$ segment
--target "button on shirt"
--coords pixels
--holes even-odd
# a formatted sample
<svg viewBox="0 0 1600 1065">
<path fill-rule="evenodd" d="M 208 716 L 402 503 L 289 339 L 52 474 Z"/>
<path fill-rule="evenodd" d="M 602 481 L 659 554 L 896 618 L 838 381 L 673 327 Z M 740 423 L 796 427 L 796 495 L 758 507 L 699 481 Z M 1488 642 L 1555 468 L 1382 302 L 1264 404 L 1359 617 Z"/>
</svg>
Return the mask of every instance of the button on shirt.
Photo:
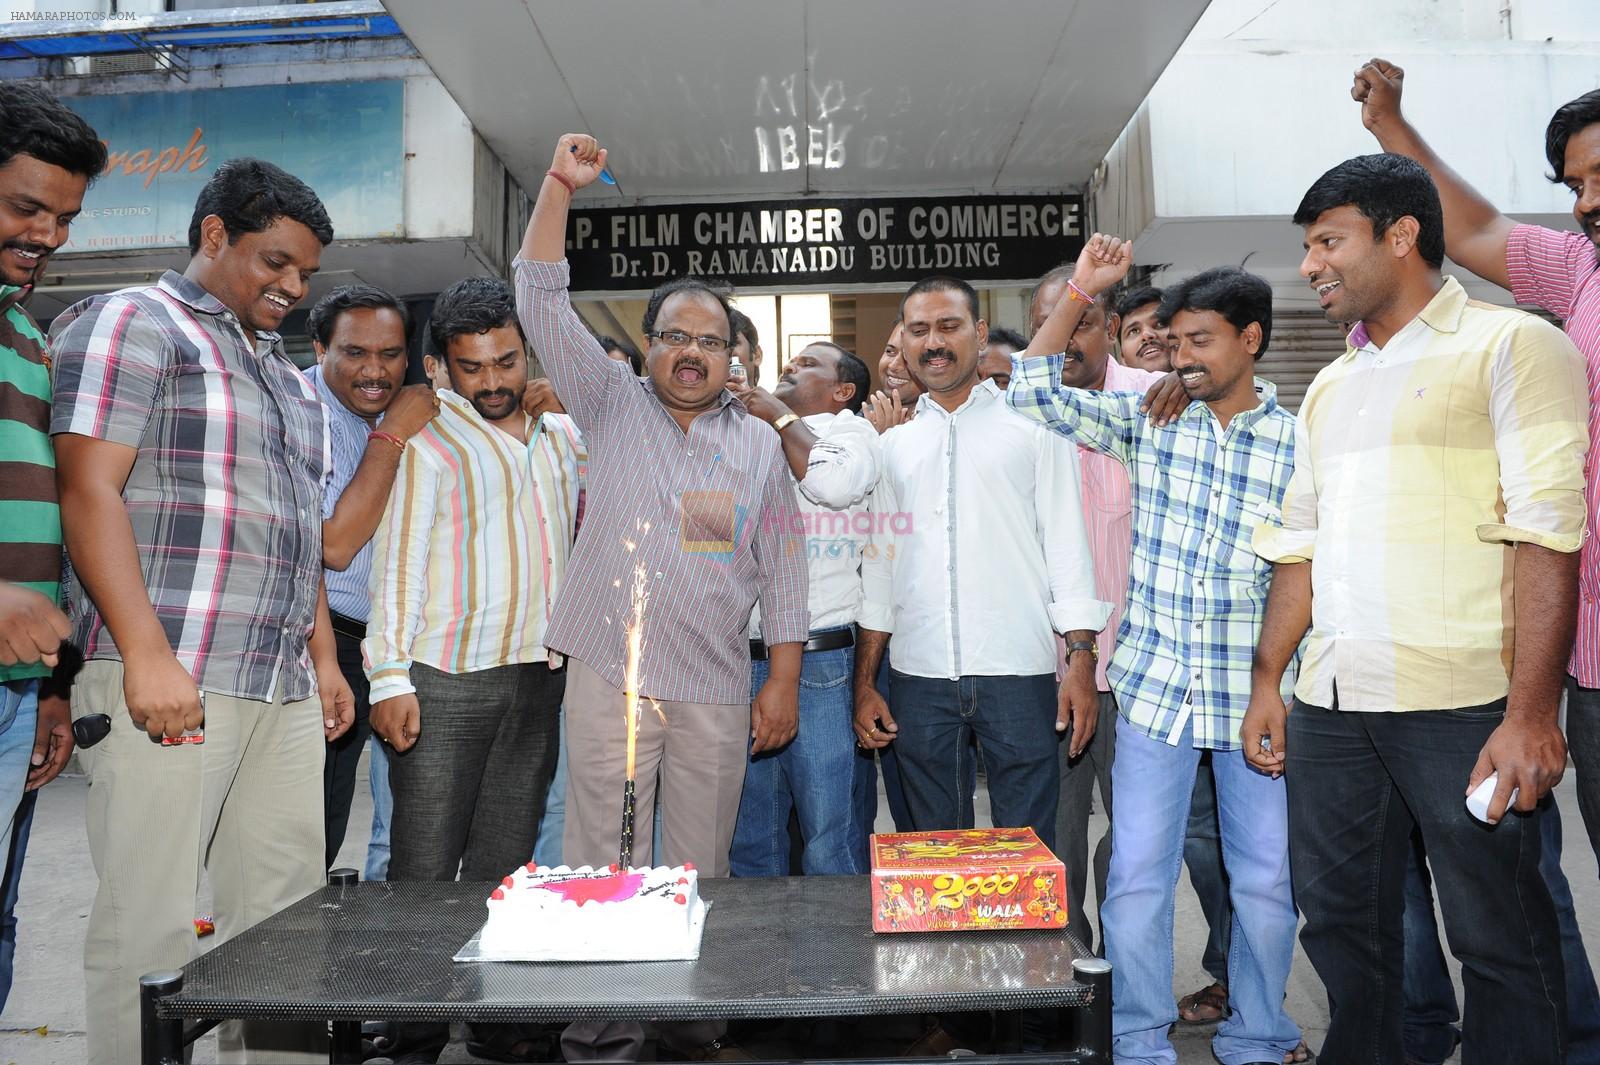
<svg viewBox="0 0 1600 1065">
<path fill-rule="evenodd" d="M 759 597 L 766 643 L 803 642 L 808 634 L 806 558 L 776 516 L 793 515 L 797 508 L 794 484 L 775 431 L 723 391 L 715 408 L 695 418 L 686 433 L 656 397 L 651 382 L 635 377 L 627 363 L 609 359 L 569 304 L 567 264 L 516 260 L 517 306 L 524 330 L 590 449 L 590 479 L 584 521 L 546 639 L 548 647 L 583 661 L 615 688 L 623 688 L 626 651 L 624 624 L 630 613 L 635 566 L 644 566 L 649 596 L 640 669 L 640 694 L 661 700 L 749 706 L 750 662 L 747 634 L 752 609 Z"/>
<path fill-rule="evenodd" d="M 924 395 L 912 420 L 882 436 L 884 470 L 872 502 L 873 529 L 863 566 L 862 628 L 892 633 L 890 656 L 896 671 L 932 678 L 1051 675 L 1055 667 L 1055 632 L 1101 629 L 1111 608 L 1096 597 L 1093 568 L 1083 525 L 1077 448 L 1009 410 L 991 381 L 983 381 L 953 413 Z"/>
<path fill-rule="evenodd" d="M 372 426 L 365 419 L 349 410 L 330 389 L 322 375 L 320 364 L 305 370 L 305 378 L 311 382 L 328 416 L 330 464 L 322 504 L 322 520 L 331 519 L 340 498 L 353 479 L 364 456 Z M 372 544 L 369 540 L 355 553 L 345 570 L 324 569 L 324 579 L 331 612 L 365 623 L 369 613 L 369 585 L 372 566 Z"/>
<path fill-rule="evenodd" d="M 1523 224 L 1514 228 L 1507 242 L 1507 265 L 1513 296 L 1520 303 L 1540 306 L 1562 320 L 1566 332 L 1585 359 L 1589 403 L 1588 430 L 1591 441 L 1600 438 L 1600 262 L 1595 245 L 1586 235 Z M 1581 551 L 1576 638 L 1568 669 L 1582 687 L 1600 688 L 1600 534 L 1600 451 L 1591 445 L 1585 464 L 1587 530 Z"/>
<path fill-rule="evenodd" d="M 1488 703 L 1507 695 L 1514 642 L 1513 544 L 1531 543 L 1559 552 L 1577 552 L 1583 535 L 1587 399 L 1581 356 L 1560 331 L 1532 315 L 1471 300 L 1451 278 L 1421 312 L 1379 349 L 1358 324 L 1344 355 L 1317 374 L 1301 408 L 1294 477 L 1280 517 L 1256 530 L 1255 548 L 1276 562 L 1313 561 L 1312 621 L 1295 695 L 1316 706 L 1336 706 L 1351 711 L 1404 711 L 1460 708 Z"/>
<path fill-rule="evenodd" d="M 1272 568 L 1251 549 L 1251 530 L 1265 518 L 1277 515 L 1294 470 L 1294 417 L 1277 405 L 1274 385 L 1257 378 L 1258 407 L 1232 416 L 1225 430 L 1207 405 L 1193 402 L 1175 423 L 1160 428 L 1138 411 L 1142 393 L 1089 391 L 1060 386 L 1062 355 L 1015 359 L 1008 400 L 1016 410 L 1074 441 L 1117 459 L 1127 470 L 1133 494 L 1132 560 L 1127 605 L 1109 675 L 1124 721 L 1147 736 L 1176 746 L 1193 718 L 1193 746 L 1227 751 L 1239 748 L 1239 728 L 1249 703 L 1252 661 L 1264 615 Z"/>
<path fill-rule="evenodd" d="M 531 429 L 526 445 L 484 420 L 468 401 L 451 391 L 442 390 L 439 415 L 408 441 L 385 514 L 374 536 L 371 612 L 363 650 L 373 703 L 415 691 L 409 676 L 412 661 L 453 675 L 546 660 L 545 639 L 552 606 L 561 589 L 575 532 L 585 453 L 576 427 L 566 415 L 544 414 Z"/>
<path fill-rule="evenodd" d="M 310 385 L 289 359 L 276 332 L 245 333 L 236 317 L 196 282 L 169 270 L 157 284 L 95 297 L 69 308 L 52 323 L 51 344 L 57 366 L 51 432 L 78 434 L 138 449 L 123 494 L 151 603 L 177 658 L 204 691 L 261 701 L 305 699 L 316 690 L 307 648 L 322 573 L 321 518 L 327 455 L 325 411 Z M 121 658 L 99 612 L 76 581 L 68 594 L 75 640 L 89 659 Z"/>
<path fill-rule="evenodd" d="M 864 418 L 847 411 L 809 415 L 800 420 L 816 435 L 804 479 L 798 482 L 799 506 L 787 523 L 797 549 L 803 545 L 809 572 L 809 612 L 813 631 L 852 625 L 858 620 L 861 598 L 860 568 L 871 522 L 867 500 L 880 475 L 881 457 L 879 434 Z M 761 640 L 759 604 L 751 616 L 750 639 Z"/>
</svg>

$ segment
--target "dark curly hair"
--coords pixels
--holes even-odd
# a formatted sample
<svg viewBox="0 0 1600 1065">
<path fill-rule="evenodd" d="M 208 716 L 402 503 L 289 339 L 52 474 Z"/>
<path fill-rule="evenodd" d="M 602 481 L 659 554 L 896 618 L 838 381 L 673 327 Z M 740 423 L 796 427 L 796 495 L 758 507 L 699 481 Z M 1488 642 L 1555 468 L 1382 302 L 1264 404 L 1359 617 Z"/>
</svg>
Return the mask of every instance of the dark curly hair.
<svg viewBox="0 0 1600 1065">
<path fill-rule="evenodd" d="M 427 328 L 436 356 L 448 358 L 448 341 L 457 336 L 483 333 L 508 325 L 515 325 L 521 336 L 521 327 L 517 317 L 513 290 L 505 280 L 487 276 L 475 276 L 458 281 L 439 295 L 434 304 Z"/>
<path fill-rule="evenodd" d="M 237 158 L 225 162 L 215 171 L 198 196 L 188 232 L 190 255 L 198 254 L 200 246 L 202 221 L 213 214 L 222 219 L 230 245 L 244 234 L 264 232 L 280 218 L 288 218 L 308 227 L 324 247 L 334 239 L 333 227 L 325 208 L 315 192 L 304 182 L 271 163 L 252 158 Z"/>
<path fill-rule="evenodd" d="M 88 123 L 43 89 L 32 85 L 8 85 L 0 95 L 0 167 L 8 164 L 15 155 L 24 154 L 93 181 L 106 168 L 108 156 L 106 146 Z"/>
</svg>

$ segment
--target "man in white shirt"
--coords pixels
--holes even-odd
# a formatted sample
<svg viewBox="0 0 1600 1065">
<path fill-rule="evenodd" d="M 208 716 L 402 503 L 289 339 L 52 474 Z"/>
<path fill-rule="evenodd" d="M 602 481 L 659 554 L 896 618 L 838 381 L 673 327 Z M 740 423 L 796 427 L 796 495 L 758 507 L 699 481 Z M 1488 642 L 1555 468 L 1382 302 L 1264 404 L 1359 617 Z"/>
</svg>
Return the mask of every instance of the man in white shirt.
<svg viewBox="0 0 1600 1065">
<path fill-rule="evenodd" d="M 962 827 L 973 735 L 983 749 L 994 823 L 1002 827 L 1031 827 L 1052 847 L 1060 782 L 1055 733 L 1069 729 L 1076 755 L 1094 735 L 1099 709 L 1092 648 L 1111 608 L 1097 597 L 1081 508 L 1077 447 L 1010 412 L 992 382 L 979 382 L 978 363 L 988 337 L 973 288 L 957 278 L 932 277 L 914 284 L 902 302 L 904 359 L 928 390 L 917 402 L 917 417 L 882 436 L 884 472 L 874 495 L 872 529 L 863 566 L 864 592 L 855 672 L 856 735 L 864 748 L 898 747 L 908 807 L 918 831 Z M 1066 680 L 1057 688 L 1054 632 L 1066 634 L 1071 649 Z M 872 683 L 892 634 L 889 706 Z"/>
<path fill-rule="evenodd" d="M 734 876 L 784 876 L 790 873 L 789 813 L 797 813 L 803 842 L 802 869 L 808 875 L 865 874 L 862 828 L 852 814 L 852 780 L 855 758 L 851 693 L 856 622 L 861 600 L 860 566 L 868 525 L 867 498 L 879 478 L 881 455 L 877 431 L 859 414 L 871 381 L 866 365 L 854 354 L 830 342 L 809 344 L 785 366 L 772 393 L 755 387 L 736 392 L 749 410 L 776 428 L 798 490 L 798 511 L 762 519 L 783 521 L 794 545 L 805 545 L 809 575 L 810 634 L 802 658 L 799 730 L 795 739 L 779 749 L 750 757 L 729 861 Z M 767 680 L 767 650 L 761 639 L 759 604 L 751 618 L 752 694 Z"/>
</svg>

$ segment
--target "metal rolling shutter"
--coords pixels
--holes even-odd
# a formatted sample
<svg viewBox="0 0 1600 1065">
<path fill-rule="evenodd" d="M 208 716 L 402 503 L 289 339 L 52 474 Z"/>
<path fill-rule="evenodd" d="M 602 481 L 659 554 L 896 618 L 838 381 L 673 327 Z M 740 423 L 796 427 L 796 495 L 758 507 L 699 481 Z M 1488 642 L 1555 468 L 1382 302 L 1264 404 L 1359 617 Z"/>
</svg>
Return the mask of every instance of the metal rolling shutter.
<svg viewBox="0 0 1600 1065">
<path fill-rule="evenodd" d="M 1267 353 L 1259 361 L 1256 374 L 1276 384 L 1279 404 L 1296 413 L 1307 389 L 1318 372 L 1347 350 L 1343 331 L 1319 313 L 1297 311 L 1275 314 Z"/>
</svg>

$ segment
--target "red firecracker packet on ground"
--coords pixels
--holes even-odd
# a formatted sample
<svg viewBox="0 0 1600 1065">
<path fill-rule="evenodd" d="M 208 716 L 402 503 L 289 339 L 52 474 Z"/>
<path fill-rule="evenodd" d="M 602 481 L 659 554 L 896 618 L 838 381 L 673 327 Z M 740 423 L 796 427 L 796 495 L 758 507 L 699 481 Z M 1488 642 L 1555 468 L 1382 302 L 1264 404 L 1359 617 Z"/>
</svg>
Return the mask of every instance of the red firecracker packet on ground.
<svg viewBox="0 0 1600 1065">
<path fill-rule="evenodd" d="M 1018 929 L 1061 929 L 1067 922 L 1064 866 L 1030 828 L 1014 829 L 978 829 L 872 835 L 872 890 L 874 932 L 971 931 Z"/>
</svg>

